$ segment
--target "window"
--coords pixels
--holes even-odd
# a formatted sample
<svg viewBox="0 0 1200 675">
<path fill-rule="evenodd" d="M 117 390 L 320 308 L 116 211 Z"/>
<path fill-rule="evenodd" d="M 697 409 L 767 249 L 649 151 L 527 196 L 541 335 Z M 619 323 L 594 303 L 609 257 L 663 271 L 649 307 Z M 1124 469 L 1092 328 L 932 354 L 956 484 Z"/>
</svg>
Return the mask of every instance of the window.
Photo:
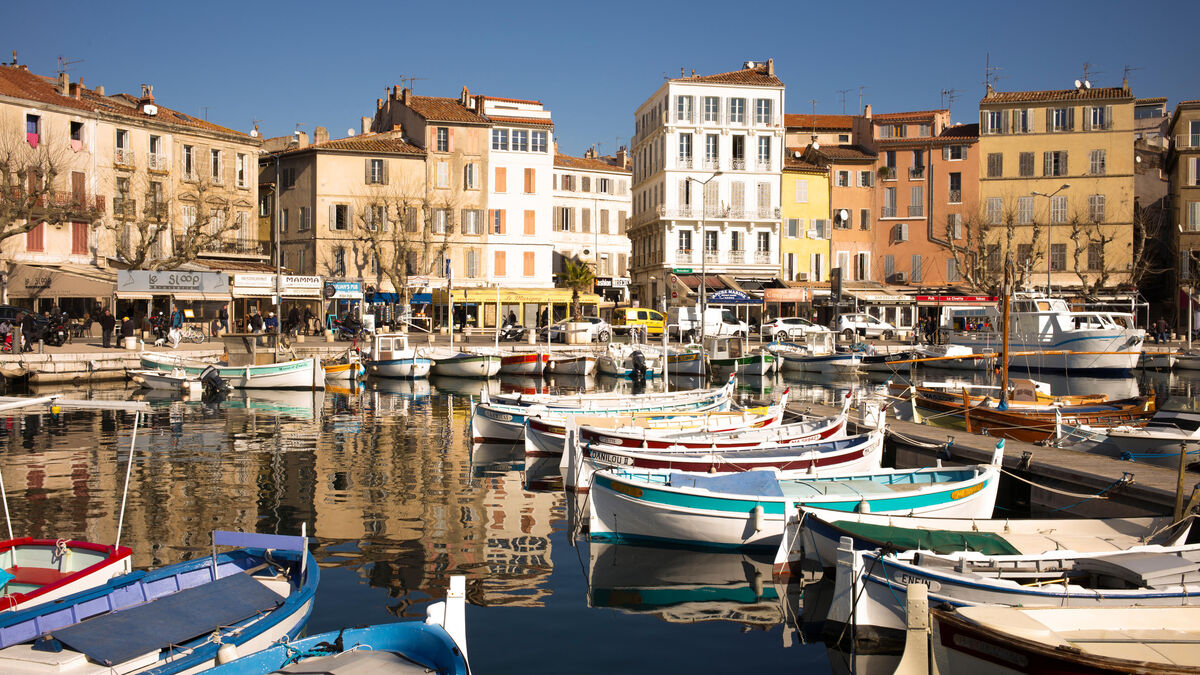
<svg viewBox="0 0 1200 675">
<path fill-rule="evenodd" d="M 861 252 L 854 255 L 854 280 L 859 281 L 870 281 L 870 254 Z"/>
<path fill-rule="evenodd" d="M 885 152 L 885 163 L 890 172 L 890 179 L 896 179 L 896 162 L 897 160 L 896 151 L 890 150 Z"/>
<path fill-rule="evenodd" d="M 1017 264 L 1024 266 L 1031 265 L 1033 252 L 1032 244 L 1018 244 L 1017 249 Z"/>
<path fill-rule="evenodd" d="M 1099 271 L 1103 270 L 1104 254 L 1103 245 L 1098 242 L 1089 242 L 1087 252 L 1087 269 L 1090 271 Z"/>
<path fill-rule="evenodd" d="M 732 251 L 743 251 L 742 238 L 743 240 L 742 233 L 737 231 L 730 232 L 730 240 L 731 244 L 730 249 Z"/>
<path fill-rule="evenodd" d="M 531 134 L 531 151 L 537 153 L 544 153 L 547 151 L 548 135 L 546 131 L 533 131 Z"/>
<path fill-rule="evenodd" d="M 293 188 L 296 182 L 296 171 L 294 167 L 289 167 L 282 170 L 281 174 L 282 188 L 285 190 Z M 188 149 L 185 145 L 185 151 Z"/>
<path fill-rule="evenodd" d="M 1032 132 L 1032 109 L 1017 109 L 1013 111 L 1013 123 L 1012 128 L 1014 133 L 1028 133 Z"/>
<path fill-rule="evenodd" d="M 964 231 L 962 221 L 962 214 L 958 213 L 948 214 L 948 231 L 950 234 L 952 239 L 959 240 L 964 238 Z"/>
<path fill-rule="evenodd" d="M 892 235 L 892 243 L 899 243 L 908 241 L 909 238 L 908 223 L 898 223 L 893 226 Z"/>
<path fill-rule="evenodd" d="M 505 251 L 495 251 L 494 255 L 493 272 L 495 276 L 502 277 L 507 276 L 506 269 L 506 256 Z"/>
<path fill-rule="evenodd" d="M 918 124 L 918 137 L 927 137 L 931 136 L 931 124 Z"/>
<path fill-rule="evenodd" d="M 610 178 L 598 177 L 596 180 L 596 192 L 603 194 L 613 194 L 613 182 Z"/>
<path fill-rule="evenodd" d="M 1073 108 L 1052 108 L 1047 110 L 1048 120 L 1048 130 L 1058 132 L 1070 130 L 1073 125 Z"/>
<path fill-rule="evenodd" d="M 436 187 L 443 188 L 448 188 L 450 184 L 450 180 L 449 175 L 450 171 L 449 162 L 445 161 L 438 161 L 436 164 Z"/>
<path fill-rule="evenodd" d="M 1067 151 L 1049 151 L 1044 153 L 1044 176 L 1063 176 L 1067 175 Z"/>
<path fill-rule="evenodd" d="M 999 244 L 989 244 L 986 248 L 986 255 L 985 262 L 986 270 L 991 273 L 995 273 L 1001 271 L 1001 248 Z"/>
<path fill-rule="evenodd" d="M 1089 158 L 1089 173 L 1093 175 L 1104 175 L 1106 172 L 1106 151 L 1102 149 L 1090 151 Z"/>
<path fill-rule="evenodd" d="M 115 146 L 118 151 L 130 149 L 129 138 L 129 131 L 122 129 L 117 129 L 115 137 Z"/>
<path fill-rule="evenodd" d="M 693 121 L 693 96 L 677 96 L 676 101 L 676 121 L 689 122 Z"/>
<path fill-rule="evenodd" d="M 755 100 L 755 123 L 761 125 L 768 125 L 771 123 L 772 103 L 771 99 L 764 99 L 760 98 Z"/>
<path fill-rule="evenodd" d="M 719 97 L 707 96 L 703 98 L 703 118 L 705 122 L 718 122 L 720 100 Z"/>
<path fill-rule="evenodd" d="M 531 251 L 526 251 L 523 255 L 523 276 L 527 277 L 531 277 L 535 275 L 535 253 Z"/>
<path fill-rule="evenodd" d="M 1034 152 L 1021 152 L 1019 155 L 1019 175 L 1022 177 L 1030 177 L 1034 176 Z"/>
<path fill-rule="evenodd" d="M 483 210 L 473 209 L 463 209 L 460 216 L 462 224 L 461 229 L 463 235 L 479 235 L 483 234 L 484 222 Z"/>
<path fill-rule="evenodd" d="M 680 162 L 686 165 L 690 164 L 692 157 L 692 134 L 680 134 L 678 141 L 678 155 Z"/>
<path fill-rule="evenodd" d="M 450 224 L 449 221 L 449 209 L 441 208 L 435 208 L 430 211 L 432 219 L 432 233 L 441 235 L 449 233 Z"/>
<path fill-rule="evenodd" d="M 851 171 L 839 170 L 836 174 L 836 187 L 850 187 L 850 179 Z"/>
<path fill-rule="evenodd" d="M 383 159 L 368 159 L 367 166 L 367 184 L 381 184 L 385 183 L 385 164 Z"/>
<path fill-rule="evenodd" d="M 964 160 L 967 156 L 967 150 L 966 146 L 955 145 L 957 146 L 947 146 L 945 149 L 945 160 Z"/>
<path fill-rule="evenodd" d="M 746 99 L 742 98 L 729 98 L 729 122 L 732 124 L 745 124 L 745 111 Z"/>
<path fill-rule="evenodd" d="M 378 231 L 376 230 L 388 231 L 387 212 L 386 206 L 380 205 L 368 205 L 365 210 L 364 217 L 364 227 L 369 231 Z"/>
<path fill-rule="evenodd" d="M 768 136 L 760 136 L 758 139 L 758 164 L 760 169 L 770 169 L 771 163 L 771 138 Z"/>
<path fill-rule="evenodd" d="M 36 149 L 40 140 L 41 130 L 41 121 L 39 115 L 31 114 L 26 114 L 26 133 L 27 141 L 32 148 Z"/>
<path fill-rule="evenodd" d="M 908 209 L 908 217 L 923 217 L 924 212 L 924 208 L 923 186 L 912 186 L 910 189 L 910 203 Z"/>
<path fill-rule="evenodd" d="M 341 246 L 337 246 L 333 248 L 332 267 L 332 272 L 334 276 L 345 276 L 346 272 L 346 261 L 345 248 Z"/>
<path fill-rule="evenodd" d="M 1003 111 L 984 111 L 984 133 L 991 134 L 998 134 L 1003 133 Z"/>
<path fill-rule="evenodd" d="M 960 276 L 958 264 L 955 259 L 951 258 L 946 260 L 946 281 L 949 283 L 955 283 L 960 281 Z"/>
<path fill-rule="evenodd" d="M 181 166 L 183 172 L 186 179 L 195 179 L 194 154 L 194 148 L 190 145 L 183 145 L 182 149 Z M 294 169 L 293 172 L 293 181 L 289 184 L 285 179 L 284 183 L 285 189 L 291 187 L 294 183 Z"/>
<path fill-rule="evenodd" d="M 289 209 L 281 209 L 280 216 L 280 231 L 284 233 L 288 232 L 289 228 Z"/>
<path fill-rule="evenodd" d="M 863 207 L 860 211 L 860 230 L 870 230 L 871 226 L 871 210 Z"/>
<path fill-rule="evenodd" d="M 572 230 L 574 210 L 570 207 L 555 207 L 555 229 L 559 231 L 568 232 Z"/>
<path fill-rule="evenodd" d="M 260 194 L 259 199 L 259 217 L 268 217 L 271 213 L 271 194 Z"/>
<path fill-rule="evenodd" d="M 757 236 L 757 252 L 762 253 L 769 253 L 771 249 L 771 237 L 769 232 L 759 232 Z"/>
<path fill-rule="evenodd" d="M 1188 227 L 1189 231 L 1200 231 L 1200 202 L 1188 202 Z"/>
<path fill-rule="evenodd" d="M 72 240 L 72 255 L 86 255 L 89 251 L 89 225 L 84 222 L 71 222 Z"/>
<path fill-rule="evenodd" d="M 1003 172 L 1003 157 L 1002 153 L 989 153 L 987 157 L 987 173 L 988 177 L 1001 177 Z"/>
<path fill-rule="evenodd" d="M 492 150 L 508 150 L 509 146 L 509 134 L 508 129 L 498 128 L 492 129 Z"/>
<path fill-rule="evenodd" d="M 883 255 L 883 272 L 885 281 L 889 280 L 894 276 L 894 255 Z"/>
<path fill-rule="evenodd" d="M 1095 106 L 1088 109 L 1088 129 L 1099 130 L 1108 129 L 1111 125 L 1111 106 Z"/>
<path fill-rule="evenodd" d="M 536 170 L 533 168 L 525 168 L 523 173 L 524 179 L 524 194 L 534 194 L 536 191 Z"/>
<path fill-rule="evenodd" d="M 692 248 L 692 230 L 680 230 L 678 233 L 678 250 L 681 252 L 690 253 Z"/>
<path fill-rule="evenodd" d="M 952 172 L 948 174 L 948 203 L 961 203 L 962 199 L 962 181 L 960 172 Z"/>
<path fill-rule="evenodd" d="M 1055 196 L 1050 199 L 1050 222 L 1053 224 L 1062 224 L 1067 222 L 1067 209 L 1068 205 L 1066 196 Z"/>
<path fill-rule="evenodd" d="M 718 168 L 717 163 L 719 160 L 719 137 L 715 134 L 707 134 L 705 137 L 705 159 L 707 164 L 705 168 Z"/>
<path fill-rule="evenodd" d="M 1051 271 L 1064 271 L 1066 268 L 1066 244 L 1051 244 L 1050 249 L 1050 267 Z"/>
<path fill-rule="evenodd" d="M 719 250 L 718 241 L 718 231 L 714 230 L 706 230 L 705 235 L 705 252 L 715 252 Z"/>
<path fill-rule="evenodd" d="M 913 254 L 911 257 L 911 263 L 910 282 L 915 283 L 920 283 L 922 280 L 922 257 L 918 254 Z"/>
<path fill-rule="evenodd" d="M 514 151 L 527 152 L 529 148 L 528 141 L 529 132 L 525 130 L 520 130 L 514 129 L 512 132 L 512 138 L 511 149 Z"/>
<path fill-rule="evenodd" d="M 436 151 L 441 152 L 449 152 L 449 129 L 446 127 L 437 127 L 435 132 L 436 136 Z"/>
<path fill-rule="evenodd" d="M 247 156 L 242 153 L 238 153 L 235 158 L 236 174 L 236 181 L 237 187 L 242 188 L 247 187 L 247 169 L 246 164 Z"/>
<path fill-rule="evenodd" d="M 495 176 L 493 188 L 495 192 L 500 193 L 506 192 L 506 167 L 495 167 Z M 571 181 L 573 177 L 569 176 L 563 176 L 563 186 L 565 190 L 572 190 Z"/>
<path fill-rule="evenodd" d="M 306 206 L 301 206 L 299 209 L 299 214 L 298 231 L 303 232 L 308 230 L 311 228 L 312 220 L 312 215 L 311 208 Z"/>
<path fill-rule="evenodd" d="M 884 190 L 884 197 L 881 218 L 892 218 L 897 217 L 897 189 L 894 187 L 886 187 Z"/>
<path fill-rule="evenodd" d="M 1034 196 L 1024 196 L 1018 198 L 1018 203 L 1017 224 L 1022 225 L 1029 225 L 1033 223 L 1034 215 Z"/>
<path fill-rule="evenodd" d="M 806 203 L 810 200 L 808 194 L 809 182 L 807 179 L 800 178 L 795 181 L 795 203 Z"/>
<path fill-rule="evenodd" d="M 342 204 L 331 205 L 330 221 L 329 226 L 331 230 L 344 231 L 349 228 L 350 220 L 350 206 Z"/>
<path fill-rule="evenodd" d="M 26 250 L 32 252 L 40 252 L 44 251 L 44 238 L 45 222 L 39 224 L 26 232 Z"/>
<path fill-rule="evenodd" d="M 463 175 L 464 179 L 464 188 L 469 190 L 478 189 L 477 169 L 477 165 L 473 163 L 468 163 L 463 166 L 464 171 Z"/>
<path fill-rule="evenodd" d="M 745 141 L 746 137 L 743 135 L 734 135 L 731 142 L 732 154 L 732 169 L 744 169 L 745 151 Z"/>
<path fill-rule="evenodd" d="M 213 184 L 220 184 L 223 182 L 222 173 L 222 151 L 217 149 L 212 149 L 210 152 L 210 177 Z"/>
<path fill-rule="evenodd" d="M 986 201 L 986 216 L 988 224 L 996 225 L 1001 224 L 1003 204 L 1002 198 L 996 197 L 989 197 Z"/>
<path fill-rule="evenodd" d="M 1105 195 L 1100 194 L 1089 195 L 1089 220 L 1094 223 L 1100 223 L 1105 222 Z"/>
<path fill-rule="evenodd" d="M 874 182 L 873 180 L 874 172 L 870 170 L 860 170 L 858 173 L 858 187 L 872 187 Z"/>
<path fill-rule="evenodd" d="M 787 238 L 799 238 L 802 227 L 802 219 L 789 218 L 787 221 Z"/>
<path fill-rule="evenodd" d="M 70 140 L 74 142 L 73 145 L 82 142 L 83 128 L 83 122 L 73 121 L 70 124 Z M 152 136 L 153 139 L 158 137 Z"/>
</svg>

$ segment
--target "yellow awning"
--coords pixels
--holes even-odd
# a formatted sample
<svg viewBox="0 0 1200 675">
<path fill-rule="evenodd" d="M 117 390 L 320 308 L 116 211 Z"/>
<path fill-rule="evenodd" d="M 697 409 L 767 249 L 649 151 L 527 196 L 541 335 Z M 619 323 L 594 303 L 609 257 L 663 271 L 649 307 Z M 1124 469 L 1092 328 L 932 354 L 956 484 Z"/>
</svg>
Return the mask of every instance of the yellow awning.
<svg viewBox="0 0 1200 675">
<path fill-rule="evenodd" d="M 565 304 L 571 302 L 572 289 L 558 288 L 526 289 L 500 288 L 498 295 L 501 304 Z M 459 289 L 453 290 L 453 302 L 458 303 L 497 303 L 497 290 L 493 288 L 475 288 Z M 433 289 L 433 304 L 447 304 L 447 289 Z M 593 293 L 581 293 L 579 297 L 582 304 L 599 304 L 602 298 Z"/>
</svg>

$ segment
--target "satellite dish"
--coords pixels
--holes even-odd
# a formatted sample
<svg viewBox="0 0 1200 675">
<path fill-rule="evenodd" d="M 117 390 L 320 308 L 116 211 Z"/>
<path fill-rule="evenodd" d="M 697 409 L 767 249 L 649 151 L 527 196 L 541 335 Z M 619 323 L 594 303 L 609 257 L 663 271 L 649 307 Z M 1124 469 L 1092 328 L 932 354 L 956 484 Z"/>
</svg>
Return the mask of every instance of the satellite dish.
<svg viewBox="0 0 1200 675">
<path fill-rule="evenodd" d="M 795 150 L 797 151 L 793 151 L 793 157 L 799 159 L 802 155 L 801 151 Z"/>
<path fill-rule="evenodd" d="M 157 106 L 152 104 L 146 104 L 143 108 L 143 112 L 149 116 L 154 116 L 157 114 L 158 110 Z"/>
<path fill-rule="evenodd" d="M 847 209 L 840 209 L 838 213 L 839 218 L 841 222 L 845 222 L 849 220 L 850 215 Z"/>
<path fill-rule="evenodd" d="M 814 150 L 816 150 L 820 148 L 820 146 L 819 142 L 814 141 L 811 145 Z"/>
<path fill-rule="evenodd" d="M 351 137 L 355 135 L 355 131 L 352 127 L 347 130 L 347 137 Z"/>
<path fill-rule="evenodd" d="M 256 138 L 260 135 L 257 129 L 252 129 L 250 132 L 250 136 Z"/>
<path fill-rule="evenodd" d="M 1080 80 L 1076 79 L 1074 82 L 1074 86 L 1078 89 L 1082 86 L 1082 82 Z"/>
<path fill-rule="evenodd" d="M 1084 88 L 1089 89 L 1090 89 L 1092 85 L 1091 85 L 1090 81 L 1084 80 Z"/>
</svg>

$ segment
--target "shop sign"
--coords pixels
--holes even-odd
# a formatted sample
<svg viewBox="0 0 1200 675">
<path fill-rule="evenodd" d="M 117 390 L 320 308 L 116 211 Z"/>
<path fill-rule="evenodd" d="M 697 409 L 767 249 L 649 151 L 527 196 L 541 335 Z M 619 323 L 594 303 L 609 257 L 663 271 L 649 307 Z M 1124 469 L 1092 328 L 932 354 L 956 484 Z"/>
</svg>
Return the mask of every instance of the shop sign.
<svg viewBox="0 0 1200 675">
<path fill-rule="evenodd" d="M 628 288 L 630 285 L 630 279 L 626 277 L 616 277 L 612 278 L 612 288 Z"/>
<path fill-rule="evenodd" d="M 672 273 L 677 274 L 689 274 L 693 273 L 693 268 L 672 268 Z"/>
<path fill-rule="evenodd" d="M 902 295 L 880 294 L 855 294 L 861 302 L 889 303 L 907 303 L 912 301 L 911 296 Z"/>
<path fill-rule="evenodd" d="M 919 302 L 938 302 L 945 303 L 968 302 L 997 302 L 998 296 L 942 296 L 918 295 L 915 299 Z"/>
<path fill-rule="evenodd" d="M 327 299 L 336 299 L 349 298 L 360 299 L 363 297 L 362 286 L 360 282 L 327 282 L 324 287 L 324 294 Z"/>
<path fill-rule="evenodd" d="M 613 279 L 610 277 L 596 277 L 594 285 L 597 288 L 613 288 Z"/>
<path fill-rule="evenodd" d="M 290 275 L 282 275 L 281 280 L 281 294 L 285 296 L 300 297 L 319 297 L 321 293 L 323 282 L 322 277 L 318 276 Z"/>
<path fill-rule="evenodd" d="M 275 275 L 271 274 L 235 274 L 233 282 L 234 287 L 239 288 L 273 288 L 275 281 Z"/>
<path fill-rule="evenodd" d="M 741 291 L 730 289 L 722 289 L 709 294 L 708 301 L 711 304 L 760 304 L 761 300 L 756 299 Z"/>
<path fill-rule="evenodd" d="M 229 294 L 228 274 L 217 272 L 176 271 L 118 270 L 117 279 L 117 293 L 127 292 L 132 293 L 170 294 L 180 292 Z"/>
</svg>

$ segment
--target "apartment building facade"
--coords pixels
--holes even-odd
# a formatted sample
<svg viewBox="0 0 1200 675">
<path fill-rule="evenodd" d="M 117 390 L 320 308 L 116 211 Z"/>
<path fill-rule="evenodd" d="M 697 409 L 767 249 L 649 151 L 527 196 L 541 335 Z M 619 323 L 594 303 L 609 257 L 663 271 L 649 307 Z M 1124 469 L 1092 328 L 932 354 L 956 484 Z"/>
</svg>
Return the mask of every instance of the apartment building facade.
<svg viewBox="0 0 1200 675">
<path fill-rule="evenodd" d="M 674 78 L 664 83 L 636 109 L 632 156 L 633 160 L 632 225 L 629 232 L 632 248 L 632 274 L 636 298 L 645 306 L 659 306 L 655 300 L 666 295 L 672 274 L 690 287 L 703 273 L 714 279 L 703 281 L 707 288 L 717 287 L 716 274 L 751 280 L 775 279 L 780 272 L 780 187 L 784 130 L 784 84 L 775 76 L 773 59 L 764 63 L 746 62 L 740 70 L 717 74 Z"/>
<path fill-rule="evenodd" d="M 625 152 L 621 151 L 609 162 L 590 149 L 583 158 L 556 153 L 553 180 L 553 240 L 557 274 L 562 259 L 571 258 L 591 263 L 596 277 L 596 292 L 611 302 L 627 302 L 629 298 L 629 258 L 631 247 L 627 234 L 630 212 L 630 186 L 631 172 L 627 166 Z"/>
<path fill-rule="evenodd" d="M 990 229 L 986 250 L 973 251 L 988 260 L 992 274 L 1000 274 L 1001 262 L 1010 251 L 1018 268 L 1018 276 L 1026 285 L 1113 288 L 1127 281 L 1134 266 L 1142 263 L 1134 258 L 1134 98 L 1128 86 L 1093 88 L 1083 84 L 1066 90 L 1000 92 L 990 88 L 980 102 L 979 178 L 980 224 Z"/>
<path fill-rule="evenodd" d="M 828 146 L 817 144 L 809 145 L 802 156 L 805 161 L 826 168 L 829 173 L 830 230 L 821 234 L 830 240 L 830 268 L 839 270 L 841 281 L 879 281 L 873 271 L 872 262 L 874 245 L 872 228 L 873 216 L 877 212 L 874 186 L 876 182 L 875 170 L 876 154 L 869 146 L 857 144 Z"/>
<path fill-rule="evenodd" d="M 1175 263 L 1175 304 L 1181 311 L 1175 312 L 1175 327 L 1186 333 L 1188 326 L 1188 293 L 1197 297 L 1196 287 L 1200 274 L 1200 100 L 1188 100 L 1177 104 L 1171 117 L 1168 132 L 1169 144 L 1165 166 L 1169 182 L 1169 217 L 1166 223 L 1167 236 L 1173 241 L 1172 256 Z M 1193 315 L 1192 328 L 1200 326 Z M 1193 299 L 1192 304 L 1193 312 L 1199 308 Z"/>
<path fill-rule="evenodd" d="M 782 211 L 781 254 L 781 278 L 786 281 L 803 282 L 828 282 L 830 253 L 829 238 L 831 230 L 829 176 L 829 168 L 803 161 L 803 149 L 788 147 L 781 175 L 781 207 Z"/>
</svg>

